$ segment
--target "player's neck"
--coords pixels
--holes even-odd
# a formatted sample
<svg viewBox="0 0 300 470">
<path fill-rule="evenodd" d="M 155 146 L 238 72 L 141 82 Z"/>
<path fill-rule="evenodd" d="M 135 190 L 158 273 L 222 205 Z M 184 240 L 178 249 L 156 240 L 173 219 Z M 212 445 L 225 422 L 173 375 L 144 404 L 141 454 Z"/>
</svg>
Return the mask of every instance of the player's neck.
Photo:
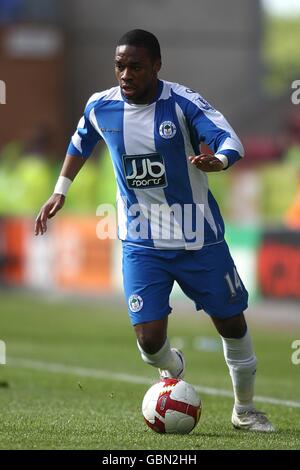
<svg viewBox="0 0 300 470">
<path fill-rule="evenodd" d="M 149 89 L 145 94 L 137 99 L 132 100 L 128 100 L 128 102 L 133 104 L 140 105 L 148 105 L 156 101 L 159 90 L 159 81 L 157 77 L 155 81 L 154 81 Z"/>
</svg>

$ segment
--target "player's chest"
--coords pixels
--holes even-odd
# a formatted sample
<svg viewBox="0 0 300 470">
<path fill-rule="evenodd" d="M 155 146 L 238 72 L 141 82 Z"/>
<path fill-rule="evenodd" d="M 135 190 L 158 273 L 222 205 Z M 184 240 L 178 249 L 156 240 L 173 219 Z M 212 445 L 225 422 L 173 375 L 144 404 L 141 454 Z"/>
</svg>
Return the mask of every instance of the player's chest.
<svg viewBox="0 0 300 470">
<path fill-rule="evenodd" d="M 125 153 L 135 154 L 156 152 L 164 154 L 168 153 L 182 144 L 182 134 L 174 106 L 165 106 L 160 102 L 149 106 L 143 107 L 136 107 L 125 104 L 124 109 L 116 111 L 109 116 L 108 115 L 101 117 L 101 126 L 104 131 L 104 138 L 108 146 Z"/>
</svg>

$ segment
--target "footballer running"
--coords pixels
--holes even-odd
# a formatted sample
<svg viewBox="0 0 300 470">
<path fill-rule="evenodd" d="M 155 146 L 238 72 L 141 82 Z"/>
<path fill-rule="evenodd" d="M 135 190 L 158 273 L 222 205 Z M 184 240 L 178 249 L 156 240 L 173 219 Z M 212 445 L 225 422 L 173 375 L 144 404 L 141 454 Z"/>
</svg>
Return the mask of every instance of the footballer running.
<svg viewBox="0 0 300 470">
<path fill-rule="evenodd" d="M 243 147 L 235 132 L 220 112 L 215 109 L 198 93 L 185 86 L 157 78 L 161 67 L 161 54 L 159 42 L 152 33 L 138 29 L 127 32 L 118 41 L 115 54 L 115 70 L 118 86 L 93 94 L 88 101 L 75 133 L 71 139 L 59 178 L 51 197 L 42 207 L 36 219 L 35 235 L 43 234 L 47 229 L 47 219 L 52 217 L 62 208 L 69 187 L 99 140 L 104 140 L 110 152 L 117 184 L 118 236 L 122 240 L 123 260 L 123 281 L 129 316 L 137 337 L 137 345 L 143 361 L 159 369 L 161 378 L 182 378 L 185 370 L 183 352 L 171 347 L 167 336 L 168 316 L 172 311 L 168 301 L 175 280 L 184 292 L 193 301 L 197 310 L 204 310 L 210 317 L 222 339 L 224 355 L 232 381 L 234 393 L 234 403 L 231 420 L 234 428 L 252 431 L 272 432 L 274 428 L 264 413 L 257 411 L 253 404 L 254 386 L 257 362 L 243 311 L 247 308 L 248 294 L 238 273 L 224 238 L 224 223 L 217 204 L 208 187 L 207 172 L 225 171 L 243 157 Z M 153 207 L 171 208 L 175 204 L 182 209 L 183 217 L 176 215 L 166 218 L 153 215 Z M 213 155 L 202 154 L 200 149 L 203 142 L 213 151 Z M 140 207 L 137 227 L 133 207 Z M 186 233 L 187 220 L 193 229 Z"/>
</svg>

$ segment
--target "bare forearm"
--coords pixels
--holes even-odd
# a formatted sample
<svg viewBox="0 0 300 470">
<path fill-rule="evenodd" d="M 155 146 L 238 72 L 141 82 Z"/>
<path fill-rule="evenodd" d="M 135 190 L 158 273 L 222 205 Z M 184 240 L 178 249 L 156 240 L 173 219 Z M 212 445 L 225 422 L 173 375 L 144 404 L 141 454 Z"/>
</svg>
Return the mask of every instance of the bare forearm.
<svg viewBox="0 0 300 470">
<path fill-rule="evenodd" d="M 54 217 L 57 212 L 64 206 L 65 198 L 68 188 L 84 164 L 86 160 L 86 158 L 68 155 L 65 158 L 62 169 L 53 193 L 51 197 L 48 200 L 42 207 L 36 219 L 35 228 L 35 235 L 44 234 L 47 230 L 47 219 Z M 62 182 L 59 180 L 63 180 Z"/>
<path fill-rule="evenodd" d="M 68 155 L 66 155 L 60 175 L 65 177 L 68 178 L 73 181 L 76 176 L 86 161 L 87 159 L 83 157 L 74 156 Z"/>
</svg>

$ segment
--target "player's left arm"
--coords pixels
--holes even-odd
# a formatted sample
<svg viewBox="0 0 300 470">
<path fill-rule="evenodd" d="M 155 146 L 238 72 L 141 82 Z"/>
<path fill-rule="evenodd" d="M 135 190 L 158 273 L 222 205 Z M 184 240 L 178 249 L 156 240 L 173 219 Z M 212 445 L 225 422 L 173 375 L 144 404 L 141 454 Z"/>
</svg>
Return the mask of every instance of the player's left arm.
<svg viewBox="0 0 300 470">
<path fill-rule="evenodd" d="M 209 172 L 220 171 L 229 167 L 244 156 L 244 151 L 242 143 L 235 132 L 222 114 L 216 110 L 199 95 L 199 99 L 195 98 L 189 105 L 188 110 L 190 124 L 199 143 L 204 143 L 210 147 L 215 155 L 200 154 L 189 157 L 190 162 L 202 171 Z"/>
<path fill-rule="evenodd" d="M 213 172 L 220 171 L 226 168 L 222 160 L 215 156 L 214 155 L 200 154 L 201 155 L 193 156 L 189 156 L 189 161 L 199 169 L 206 172 Z"/>
</svg>

